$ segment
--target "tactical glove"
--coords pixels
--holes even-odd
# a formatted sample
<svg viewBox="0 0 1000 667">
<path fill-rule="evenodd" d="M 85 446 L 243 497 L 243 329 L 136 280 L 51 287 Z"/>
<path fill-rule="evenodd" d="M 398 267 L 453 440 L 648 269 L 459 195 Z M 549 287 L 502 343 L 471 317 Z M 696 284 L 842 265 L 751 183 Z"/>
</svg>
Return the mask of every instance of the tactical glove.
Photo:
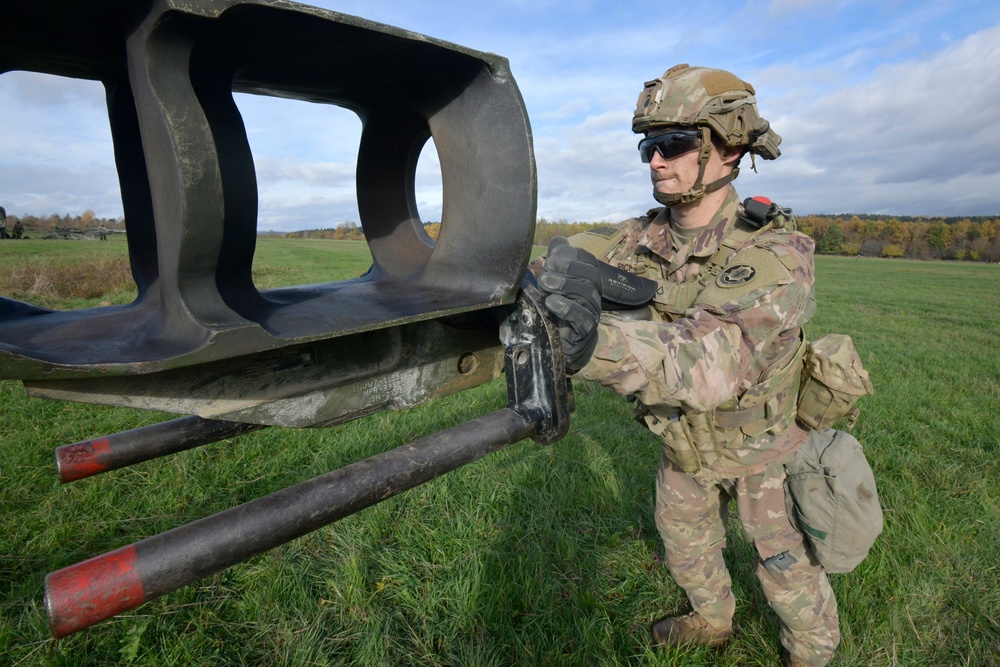
<svg viewBox="0 0 1000 667">
<path fill-rule="evenodd" d="M 564 237 L 554 237 L 550 243 L 546 263 L 547 268 L 557 273 L 565 273 L 580 272 L 579 276 L 593 283 L 598 290 L 601 298 L 601 305 L 604 310 L 616 310 L 640 308 L 648 304 L 655 296 L 658 286 L 656 282 L 616 268 L 609 264 L 599 261 L 590 253 L 583 249 L 570 246 Z"/>
<path fill-rule="evenodd" d="M 544 305 L 557 320 L 567 371 L 571 373 L 577 372 L 587 363 L 597 344 L 597 325 L 600 317 L 601 307 L 599 262 L 591 254 L 568 245 L 564 238 L 556 237 L 550 243 L 547 256 L 537 283 L 545 295 Z"/>
</svg>

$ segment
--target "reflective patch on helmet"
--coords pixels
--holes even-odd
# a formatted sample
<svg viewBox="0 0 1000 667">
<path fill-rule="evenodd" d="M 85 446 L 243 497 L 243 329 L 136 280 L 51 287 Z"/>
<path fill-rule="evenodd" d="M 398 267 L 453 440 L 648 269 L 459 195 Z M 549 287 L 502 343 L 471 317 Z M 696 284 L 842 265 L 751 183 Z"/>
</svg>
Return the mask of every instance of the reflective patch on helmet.
<svg viewBox="0 0 1000 667">
<path fill-rule="evenodd" d="M 721 287 L 735 287 L 747 284 L 757 275 L 757 271 L 753 266 L 740 264 L 728 268 L 720 274 L 717 280 L 717 285 Z"/>
</svg>

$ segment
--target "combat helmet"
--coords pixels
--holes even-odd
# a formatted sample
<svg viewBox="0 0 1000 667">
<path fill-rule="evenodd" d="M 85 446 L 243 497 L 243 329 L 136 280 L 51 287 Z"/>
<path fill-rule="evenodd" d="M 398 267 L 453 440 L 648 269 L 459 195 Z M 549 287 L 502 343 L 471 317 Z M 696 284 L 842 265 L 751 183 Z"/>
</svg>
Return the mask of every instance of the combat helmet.
<svg viewBox="0 0 1000 667">
<path fill-rule="evenodd" d="M 767 160 L 776 159 L 780 154 L 778 147 L 782 138 L 772 130 L 769 123 L 758 114 L 754 87 L 728 71 L 679 64 L 666 71 L 662 77 L 646 82 L 639 96 L 632 123 L 633 132 L 641 134 L 667 127 L 679 126 L 699 129 L 702 133 L 699 176 L 692 189 L 684 193 L 673 195 L 657 194 L 656 198 L 667 206 L 693 201 L 724 186 L 737 177 L 740 169 L 734 168 L 733 173 L 707 185 L 701 183 L 711 149 L 712 133 L 728 148 L 742 148 L 743 154 L 750 152 L 752 161 L 756 154 Z"/>
</svg>

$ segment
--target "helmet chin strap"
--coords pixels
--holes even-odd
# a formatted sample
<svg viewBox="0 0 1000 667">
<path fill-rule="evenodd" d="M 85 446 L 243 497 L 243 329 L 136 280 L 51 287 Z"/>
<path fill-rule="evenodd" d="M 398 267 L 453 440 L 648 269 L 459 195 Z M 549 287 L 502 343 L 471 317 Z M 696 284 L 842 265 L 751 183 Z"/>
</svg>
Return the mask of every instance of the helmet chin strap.
<svg viewBox="0 0 1000 667">
<path fill-rule="evenodd" d="M 667 207 L 690 203 L 702 198 L 708 193 L 719 189 L 736 179 L 739 173 L 739 168 L 735 166 L 732 172 L 706 185 L 701 184 L 712 149 L 711 136 L 711 130 L 707 127 L 701 127 L 702 143 L 699 154 L 699 172 L 696 180 L 691 189 L 682 193 L 660 193 L 654 188 L 654 199 Z"/>
</svg>

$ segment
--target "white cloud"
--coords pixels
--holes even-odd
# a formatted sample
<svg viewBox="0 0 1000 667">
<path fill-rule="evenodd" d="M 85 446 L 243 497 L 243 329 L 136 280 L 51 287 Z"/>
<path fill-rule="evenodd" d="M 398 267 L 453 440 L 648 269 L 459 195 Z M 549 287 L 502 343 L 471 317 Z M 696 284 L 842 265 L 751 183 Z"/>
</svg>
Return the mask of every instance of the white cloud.
<svg viewBox="0 0 1000 667">
<path fill-rule="evenodd" d="M 747 194 L 765 194 L 802 212 L 879 211 L 913 214 L 998 213 L 1000 194 L 986 184 L 1000 174 L 1000 125 L 993 120 L 1000 98 L 1000 4 L 971 0 L 960 7 L 931 1 L 755 0 L 670 6 L 669 17 L 660 3 L 542 2 L 459 3 L 427 0 L 313 0 L 318 4 L 506 56 L 525 100 L 533 131 L 538 172 L 540 216 L 576 220 L 615 220 L 640 213 L 653 204 L 646 168 L 636 159 L 635 140 L 629 128 L 632 107 L 642 83 L 679 61 L 728 68 L 756 85 L 762 113 L 783 137 L 783 156 L 776 162 L 759 162 L 760 174 L 752 174 L 747 163 L 737 185 Z M 68 212 L 83 204 L 103 215 L 121 214 L 102 85 L 27 73 L 0 75 L 0 202 L 12 211 L 45 213 L 40 206 Z M 301 224 L 313 227 L 357 218 L 354 173 L 362 123 L 354 113 L 337 107 L 249 95 L 236 95 L 256 163 L 262 228 Z M 433 150 L 424 152 L 418 171 L 416 199 L 425 220 L 440 218 L 440 170 Z"/>
<path fill-rule="evenodd" d="M 103 85 L 97 82 L 49 75 L 33 72 L 17 72 L 9 75 L 11 80 L 5 82 L 10 86 L 9 93 L 11 102 L 17 105 L 45 106 L 82 105 L 104 109 Z"/>
<path fill-rule="evenodd" d="M 797 110 L 774 123 L 793 153 L 815 168 L 812 173 L 822 175 L 824 187 L 841 192 L 838 208 L 822 208 L 836 203 L 817 193 L 808 170 L 790 175 L 787 163 L 775 169 L 775 174 L 787 179 L 782 185 L 791 195 L 793 188 L 803 188 L 794 195 L 812 212 L 866 211 L 885 210 L 900 214 L 991 214 L 1000 208 L 996 193 L 977 196 L 970 193 L 981 175 L 1000 179 L 1000 128 L 990 113 L 1000 105 L 1000 26 L 992 26 L 923 61 L 909 61 L 877 67 L 866 82 L 830 89 L 818 98 L 794 105 L 787 96 L 783 101 Z"/>
<path fill-rule="evenodd" d="M 290 181 L 310 186 L 353 187 L 355 175 L 355 163 L 313 162 L 307 162 L 295 157 L 274 158 L 267 156 L 255 156 L 255 164 L 257 177 L 260 184 L 268 185 L 283 181 Z"/>
</svg>

